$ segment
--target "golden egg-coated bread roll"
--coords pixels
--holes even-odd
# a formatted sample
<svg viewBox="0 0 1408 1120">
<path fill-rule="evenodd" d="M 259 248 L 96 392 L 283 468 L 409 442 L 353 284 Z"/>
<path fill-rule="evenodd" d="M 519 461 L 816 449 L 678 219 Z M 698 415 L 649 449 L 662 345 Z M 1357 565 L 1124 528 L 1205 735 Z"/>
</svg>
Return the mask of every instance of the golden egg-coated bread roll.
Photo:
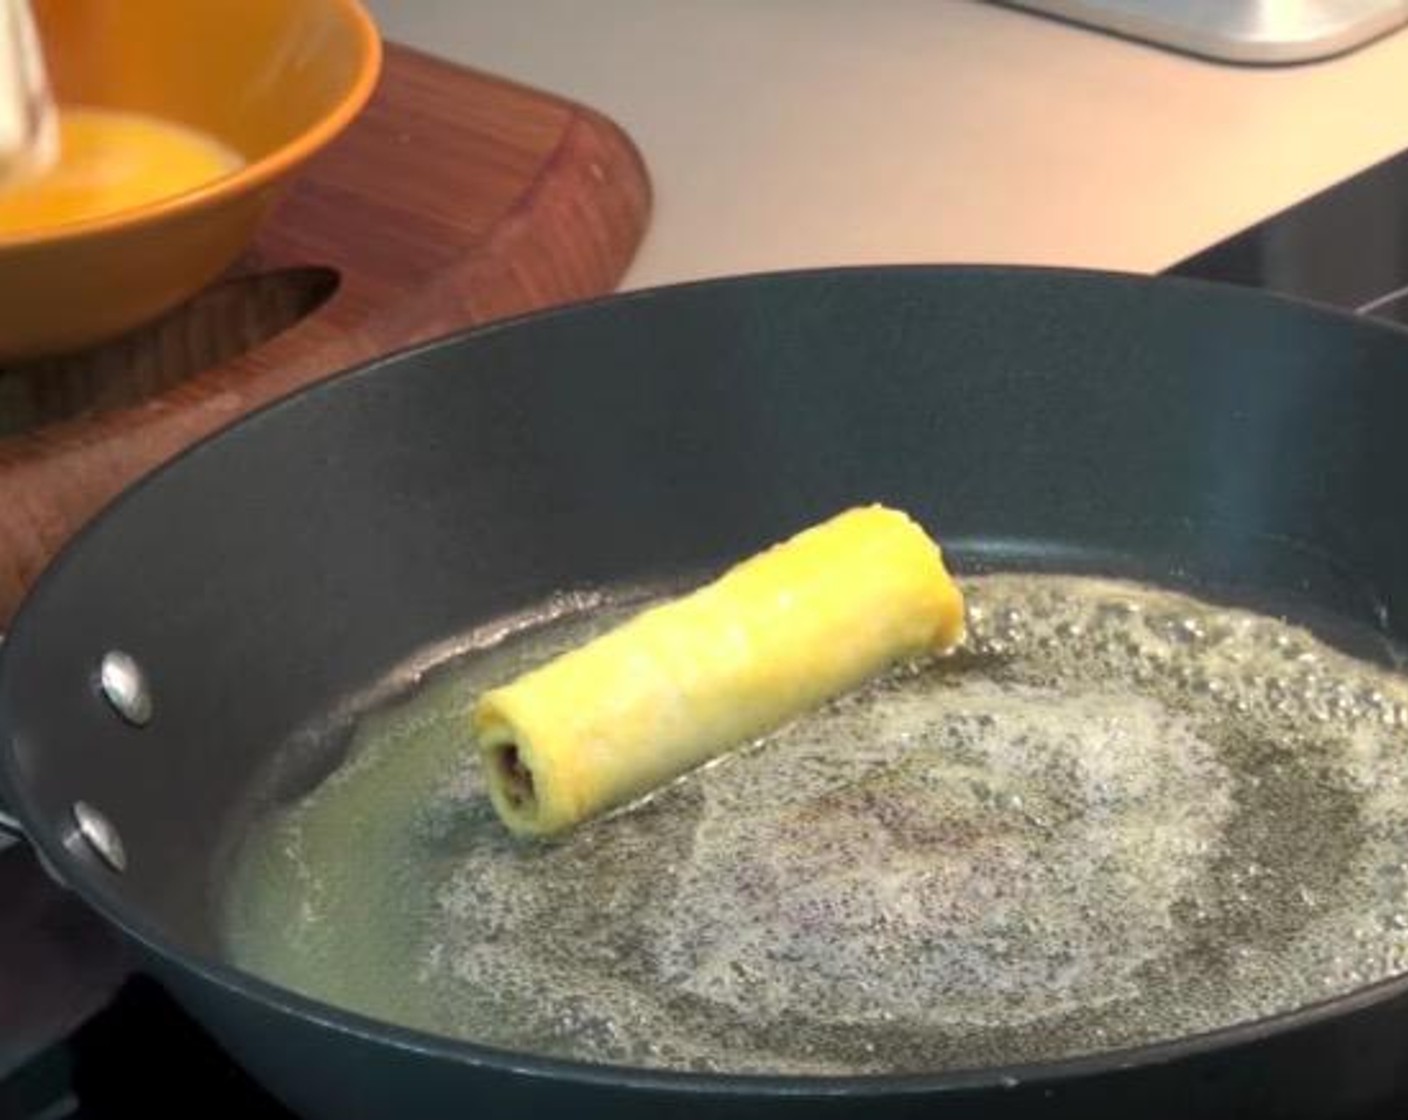
<svg viewBox="0 0 1408 1120">
<path fill-rule="evenodd" d="M 964 610 L 961 592 L 946 570 L 939 546 L 905 514 L 876 505 L 848 510 L 754 556 L 688 596 L 645 610 L 615 629 L 487 693 L 477 703 L 472 720 L 493 803 L 507 827 L 520 834 L 551 835 L 634 799 L 722 752 L 753 740 L 900 661 L 953 648 L 963 637 Z"/>
</svg>

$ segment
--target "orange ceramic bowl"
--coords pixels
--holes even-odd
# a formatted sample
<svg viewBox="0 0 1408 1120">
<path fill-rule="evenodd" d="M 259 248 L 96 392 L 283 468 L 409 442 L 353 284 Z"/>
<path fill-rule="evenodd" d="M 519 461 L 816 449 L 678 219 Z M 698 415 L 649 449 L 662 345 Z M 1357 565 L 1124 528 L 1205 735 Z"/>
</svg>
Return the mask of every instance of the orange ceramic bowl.
<svg viewBox="0 0 1408 1120">
<path fill-rule="evenodd" d="M 0 363 L 82 349 L 156 317 L 209 283 L 239 256 L 283 183 L 301 164 L 337 135 L 366 103 L 380 71 L 381 47 L 374 23 L 356 0 L 37 0 L 35 11 L 58 100 L 70 103 L 138 111 L 187 124 L 227 142 L 246 158 L 243 167 L 200 188 L 105 217 L 0 238 Z"/>
</svg>

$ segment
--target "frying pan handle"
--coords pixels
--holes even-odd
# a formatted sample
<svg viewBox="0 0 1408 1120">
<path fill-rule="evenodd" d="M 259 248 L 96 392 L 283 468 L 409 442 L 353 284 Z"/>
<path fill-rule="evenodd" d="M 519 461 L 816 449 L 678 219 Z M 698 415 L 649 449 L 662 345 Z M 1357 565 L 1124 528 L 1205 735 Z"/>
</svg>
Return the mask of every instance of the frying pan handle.
<svg viewBox="0 0 1408 1120">
<path fill-rule="evenodd" d="M 13 843 L 24 838 L 24 832 L 17 818 L 8 810 L 4 796 L 3 789 L 0 789 L 0 852 Z M 4 636 L 0 636 L 2 642 Z"/>
<path fill-rule="evenodd" d="M 13 842 L 24 838 L 24 832 L 18 819 L 8 810 L 4 798 L 3 791 L 0 791 L 0 851 L 2 851 Z"/>
</svg>

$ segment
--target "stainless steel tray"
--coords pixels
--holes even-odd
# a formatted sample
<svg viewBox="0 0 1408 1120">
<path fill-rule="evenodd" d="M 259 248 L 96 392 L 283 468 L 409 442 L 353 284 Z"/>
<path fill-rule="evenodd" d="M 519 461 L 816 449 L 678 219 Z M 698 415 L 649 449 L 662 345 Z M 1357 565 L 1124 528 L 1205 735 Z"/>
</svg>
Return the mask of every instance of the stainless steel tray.
<svg viewBox="0 0 1408 1120">
<path fill-rule="evenodd" d="M 1033 10 L 1216 60 L 1249 63 L 1284 63 L 1308 61 L 1348 51 L 1408 23 L 1408 0 L 1286 0 L 1270 3 L 1260 0 L 1002 0 L 1012 6 Z"/>
</svg>

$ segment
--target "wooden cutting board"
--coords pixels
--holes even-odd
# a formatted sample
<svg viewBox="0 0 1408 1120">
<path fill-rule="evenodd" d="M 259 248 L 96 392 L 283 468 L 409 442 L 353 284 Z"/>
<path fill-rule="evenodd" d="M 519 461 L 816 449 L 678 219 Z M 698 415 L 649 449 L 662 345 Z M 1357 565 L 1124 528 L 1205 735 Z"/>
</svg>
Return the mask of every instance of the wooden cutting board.
<svg viewBox="0 0 1408 1120">
<path fill-rule="evenodd" d="M 88 353 L 0 370 L 0 626 L 9 619 L 30 583 L 73 532 L 124 487 L 191 444 L 260 406 L 341 369 L 418 341 L 509 315 L 607 292 L 617 284 L 643 236 L 651 204 L 648 176 L 632 142 L 613 122 L 580 104 L 388 44 L 380 87 L 356 123 L 305 170 L 276 209 L 247 256 L 227 278 L 160 322 Z"/>
</svg>

